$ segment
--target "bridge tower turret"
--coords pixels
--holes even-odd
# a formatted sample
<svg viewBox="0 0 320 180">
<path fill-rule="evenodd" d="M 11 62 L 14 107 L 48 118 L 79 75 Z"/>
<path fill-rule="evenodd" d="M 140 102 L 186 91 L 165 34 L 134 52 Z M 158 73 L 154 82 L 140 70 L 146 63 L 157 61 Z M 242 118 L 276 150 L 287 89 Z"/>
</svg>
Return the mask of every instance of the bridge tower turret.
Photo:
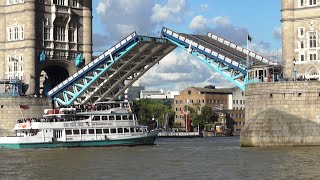
<svg viewBox="0 0 320 180">
<path fill-rule="evenodd" d="M 294 7 L 295 1 L 291 0 L 282 0 L 282 20 L 281 18 L 282 26 L 282 38 L 283 50 L 282 48 L 283 56 L 282 60 L 284 67 L 284 72 L 283 72 L 285 77 L 292 78 L 293 61 L 294 57 Z"/>
</svg>

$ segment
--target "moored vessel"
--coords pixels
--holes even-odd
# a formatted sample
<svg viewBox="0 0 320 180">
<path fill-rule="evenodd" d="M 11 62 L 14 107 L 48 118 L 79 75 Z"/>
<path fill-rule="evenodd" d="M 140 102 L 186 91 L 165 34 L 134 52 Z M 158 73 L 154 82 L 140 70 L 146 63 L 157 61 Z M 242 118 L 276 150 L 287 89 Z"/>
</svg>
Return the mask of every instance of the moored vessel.
<svg viewBox="0 0 320 180">
<path fill-rule="evenodd" d="M 73 108 L 45 109 L 43 118 L 38 119 L 34 118 L 30 119 L 22 119 L 18 120 L 14 128 L 15 136 L 0 137 L 0 148 L 12 148 L 16 149 L 27 148 L 47 148 L 70 147 L 74 147 L 125 146 L 148 145 L 154 144 L 154 142 L 160 130 L 158 129 L 151 129 L 146 126 L 139 125 L 137 118 L 134 113 L 131 112 L 130 102 L 122 101 L 116 101 L 112 102 L 103 102 L 90 106 Z"/>
</svg>

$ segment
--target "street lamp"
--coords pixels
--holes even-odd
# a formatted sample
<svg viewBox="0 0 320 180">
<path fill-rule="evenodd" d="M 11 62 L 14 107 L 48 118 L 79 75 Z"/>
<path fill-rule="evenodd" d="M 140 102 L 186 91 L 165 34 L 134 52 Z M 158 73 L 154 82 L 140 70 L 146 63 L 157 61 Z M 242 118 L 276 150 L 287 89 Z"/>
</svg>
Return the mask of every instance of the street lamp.
<svg viewBox="0 0 320 180">
<path fill-rule="evenodd" d="M 188 109 L 189 101 L 187 98 L 186 113 L 185 111 L 186 119 L 186 132 L 188 132 L 188 118 L 189 110 Z"/>
<path fill-rule="evenodd" d="M 294 57 L 293 62 L 293 80 L 296 81 L 296 74 L 297 76 L 296 72 L 297 74 L 296 65 L 296 61 Z"/>
</svg>

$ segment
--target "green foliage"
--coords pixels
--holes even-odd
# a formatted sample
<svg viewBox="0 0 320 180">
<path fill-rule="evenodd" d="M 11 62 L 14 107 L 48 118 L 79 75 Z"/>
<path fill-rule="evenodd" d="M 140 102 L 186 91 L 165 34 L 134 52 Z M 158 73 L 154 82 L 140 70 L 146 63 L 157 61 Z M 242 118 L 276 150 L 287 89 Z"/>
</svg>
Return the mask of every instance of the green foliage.
<svg viewBox="0 0 320 180">
<path fill-rule="evenodd" d="M 160 126 L 164 125 L 165 118 L 168 114 L 169 118 L 169 124 L 173 125 L 174 112 L 171 108 L 170 104 L 168 104 L 165 102 L 163 102 L 155 100 L 145 99 L 140 99 L 142 100 L 137 100 L 133 102 L 133 111 L 137 116 L 138 120 L 140 124 L 147 125 L 148 123 L 153 117 L 158 120 Z"/>
<path fill-rule="evenodd" d="M 202 129 L 203 129 L 207 123 L 208 125 L 216 120 L 215 115 L 213 112 L 212 108 L 209 106 L 204 106 L 201 110 L 201 114 L 199 114 L 195 112 L 191 114 L 192 124 L 194 127 L 199 125 L 201 130 Z"/>
</svg>

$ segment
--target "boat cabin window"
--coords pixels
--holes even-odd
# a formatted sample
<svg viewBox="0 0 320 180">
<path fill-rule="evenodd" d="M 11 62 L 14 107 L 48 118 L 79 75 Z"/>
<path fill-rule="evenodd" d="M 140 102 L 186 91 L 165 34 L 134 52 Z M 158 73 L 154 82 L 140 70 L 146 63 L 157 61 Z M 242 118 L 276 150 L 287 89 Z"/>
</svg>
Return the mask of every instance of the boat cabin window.
<svg viewBox="0 0 320 180">
<path fill-rule="evenodd" d="M 116 118 L 116 120 L 121 120 L 121 116 L 119 115 L 117 115 Z"/>
<path fill-rule="evenodd" d="M 100 121 L 100 116 L 94 116 L 92 120 L 95 121 Z"/>
<path fill-rule="evenodd" d="M 94 131 L 94 129 L 89 129 L 89 134 L 95 134 Z"/>
<path fill-rule="evenodd" d="M 111 133 L 116 133 L 116 129 L 112 128 L 111 131 Z"/>
<path fill-rule="evenodd" d="M 136 128 L 136 132 L 141 132 L 143 131 L 139 128 Z"/>
<path fill-rule="evenodd" d="M 66 135 L 72 135 L 72 130 L 66 130 Z"/>
<path fill-rule="evenodd" d="M 81 134 L 87 134 L 87 129 L 81 129 Z"/>
<path fill-rule="evenodd" d="M 109 129 L 103 129 L 103 133 L 105 134 L 109 134 Z"/>
<path fill-rule="evenodd" d="M 133 115 L 129 115 L 129 120 L 133 120 Z"/>
<path fill-rule="evenodd" d="M 124 120 L 128 120 L 128 116 L 127 115 L 123 115 L 122 118 Z"/>
<path fill-rule="evenodd" d="M 102 134 L 102 129 L 96 129 L 96 134 Z"/>
<path fill-rule="evenodd" d="M 108 116 L 102 116 L 102 120 L 108 120 Z"/>
<path fill-rule="evenodd" d="M 74 134 L 79 134 L 79 130 L 73 130 L 73 134 L 76 135 Z"/>
<path fill-rule="evenodd" d="M 114 116 L 109 116 L 109 120 L 115 120 Z"/>
<path fill-rule="evenodd" d="M 124 128 L 124 132 L 127 133 L 129 133 L 129 128 Z"/>
<path fill-rule="evenodd" d="M 123 129 L 121 128 L 117 128 L 118 132 L 119 133 L 123 133 Z"/>
<path fill-rule="evenodd" d="M 134 132 L 134 128 L 130 128 L 130 132 L 133 133 Z"/>
</svg>

